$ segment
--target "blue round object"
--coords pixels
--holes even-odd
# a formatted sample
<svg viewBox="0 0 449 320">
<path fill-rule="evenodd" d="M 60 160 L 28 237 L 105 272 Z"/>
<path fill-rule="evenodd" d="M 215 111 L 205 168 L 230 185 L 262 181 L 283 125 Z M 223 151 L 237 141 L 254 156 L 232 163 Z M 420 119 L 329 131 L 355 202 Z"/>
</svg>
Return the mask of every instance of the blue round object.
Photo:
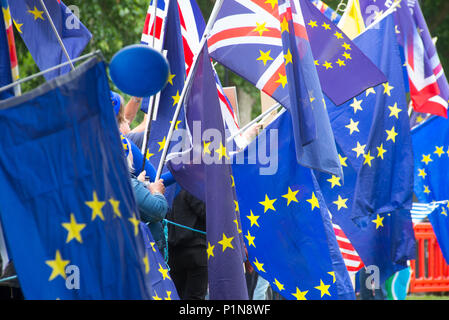
<svg viewBox="0 0 449 320">
<path fill-rule="evenodd" d="M 132 96 L 139 97 L 148 97 L 153 95 L 163 89 L 167 82 L 169 74 L 169 64 L 165 57 L 157 51 L 145 45 L 132 45 L 124 48 L 117 52 L 113 57 L 109 66 L 111 79 L 118 88 L 123 92 Z"/>
</svg>

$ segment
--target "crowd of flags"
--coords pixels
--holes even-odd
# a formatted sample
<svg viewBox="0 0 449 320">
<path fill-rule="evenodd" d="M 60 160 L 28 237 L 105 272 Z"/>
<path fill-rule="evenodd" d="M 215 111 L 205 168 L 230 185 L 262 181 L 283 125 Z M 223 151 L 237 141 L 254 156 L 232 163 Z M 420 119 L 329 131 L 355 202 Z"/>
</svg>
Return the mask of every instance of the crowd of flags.
<svg viewBox="0 0 449 320">
<path fill-rule="evenodd" d="M 377 266 L 382 284 L 407 266 L 408 261 L 415 259 L 414 223 L 429 218 L 446 261 L 449 256 L 448 187 L 449 127 L 446 121 L 449 87 L 418 1 L 351 0 L 342 16 L 319 0 L 224 0 L 209 30 L 196 1 L 152 0 L 148 7 L 140 42 L 164 53 L 171 65 L 167 85 L 160 93 L 147 149 L 142 154 L 156 167 L 160 162 L 171 122 L 176 121 L 174 130 L 195 128 L 194 121 L 201 121 L 201 130 L 215 129 L 222 133 L 222 140 L 186 140 L 190 162 L 180 164 L 172 154 L 163 172 L 171 172 L 178 183 L 167 190 L 169 202 L 181 187 L 207 203 L 207 250 L 210 299 L 249 299 L 242 264 L 247 258 L 258 274 L 269 282 L 273 290 L 290 300 L 354 299 L 354 277 L 365 266 Z M 167 266 L 146 225 L 140 222 L 110 102 L 105 64 L 92 59 L 70 73 L 67 66 L 45 74 L 47 81 L 60 76 L 57 85 L 39 87 L 25 100 L 7 100 L 1 108 L 2 148 L 0 178 L 5 191 L 0 194 L 0 217 L 9 257 L 13 260 L 26 299 L 179 299 Z M 0 86 L 19 80 L 13 28 L 20 35 L 41 71 L 68 61 L 39 0 L 2 1 L 0 40 Z M 220 82 L 213 60 L 222 64 L 280 103 L 284 108 L 256 141 L 249 144 L 240 136 L 238 118 Z M 62 1 L 44 1 L 69 57 L 78 58 L 93 36 Z M 278 132 L 277 156 L 280 162 L 274 175 L 258 174 L 265 165 L 257 157 L 255 144 L 272 147 L 271 130 Z M 67 290 L 70 266 L 80 269 L 79 290 Z M 410 131 L 410 113 L 433 115 Z M 226 133 L 232 134 L 241 153 L 234 154 L 227 150 Z M 206 154 L 220 160 L 212 165 L 196 161 Z M 0 92 L 0 100 L 19 94 L 18 89 Z M 144 98 L 141 109 L 148 113 L 151 98 Z M 80 27 L 72 29 L 65 22 L 69 16 Z M 184 102 L 179 99 L 185 85 L 190 85 Z M 175 106 L 183 104 L 179 117 L 174 120 Z M 374 3 L 377 9 L 374 19 L 368 12 Z M 414 193 L 421 204 L 412 204 Z M 188 75 L 194 80 L 184 83 Z"/>
</svg>

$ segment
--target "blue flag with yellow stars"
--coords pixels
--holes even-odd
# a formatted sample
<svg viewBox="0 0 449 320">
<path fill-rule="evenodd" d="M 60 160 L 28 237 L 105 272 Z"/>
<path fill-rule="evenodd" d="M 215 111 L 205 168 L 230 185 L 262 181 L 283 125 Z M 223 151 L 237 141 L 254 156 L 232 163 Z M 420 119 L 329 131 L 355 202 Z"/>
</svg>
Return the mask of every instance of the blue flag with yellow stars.
<svg viewBox="0 0 449 320">
<path fill-rule="evenodd" d="M 231 167 L 228 162 L 230 158 L 227 146 L 223 120 L 216 88 L 214 75 L 206 45 L 199 54 L 197 64 L 193 76 L 187 99 L 184 105 L 187 125 L 190 131 L 183 154 L 179 156 L 168 155 L 168 166 L 179 185 L 192 194 L 206 203 L 206 217 L 209 290 L 211 300 L 248 300 L 248 295 L 243 268 L 244 251 L 242 238 L 239 232 L 241 224 L 235 205 L 235 195 L 232 185 L 232 174 Z"/>
<path fill-rule="evenodd" d="M 420 202 L 425 202 L 449 200 L 449 189 L 448 185 L 449 177 L 449 148 L 449 121 L 443 117 L 434 116 L 412 130 L 412 134 L 414 157 L 415 174 L 414 181 L 414 191 L 416 196 Z"/>
<path fill-rule="evenodd" d="M 129 179 L 129 174 L 114 114 L 111 107 L 110 92 L 105 64 L 94 58 L 77 67 L 75 71 L 52 80 L 25 95 L 7 100 L 0 108 L 0 150 L 0 182 L 2 189 L 0 196 L 0 217 L 10 256 L 14 262 L 20 284 L 26 299 L 151 299 L 151 284 L 148 272 L 148 256 L 146 252 L 143 235 L 139 228 L 139 214 Z"/>
<path fill-rule="evenodd" d="M 180 300 L 175 286 L 170 276 L 169 269 L 164 259 L 158 249 L 148 226 L 144 223 L 140 221 L 139 227 L 143 235 L 148 258 L 148 264 L 146 264 L 146 270 L 149 274 L 152 289 L 151 294 L 153 300 Z"/>
<path fill-rule="evenodd" d="M 427 216 L 431 224 L 444 258 L 447 264 L 449 264 L 449 219 L 448 215 L 449 209 L 449 201 L 445 201 L 438 204 L 434 210 Z"/>
<path fill-rule="evenodd" d="M 347 103 L 338 107 L 328 101 L 328 110 L 337 143 L 345 179 L 344 184 L 338 177 L 317 173 L 318 180 L 334 220 L 342 229 L 351 242 L 366 266 L 374 265 L 379 268 L 381 282 L 386 280 L 393 273 L 407 266 L 407 260 L 414 259 L 415 253 L 415 241 L 410 212 L 412 203 L 413 169 L 411 140 L 403 80 L 401 72 L 402 65 L 395 36 L 393 16 L 389 15 L 376 26 L 354 39 L 354 43 L 387 75 L 388 82 L 367 90 Z"/>
<path fill-rule="evenodd" d="M 355 299 L 354 291 L 337 243 L 326 205 L 319 190 L 315 187 L 311 170 L 300 166 L 296 163 L 290 114 L 285 112 L 269 125 L 265 131 L 242 152 L 243 157 L 233 165 L 233 171 L 244 238 L 248 252 L 249 260 L 261 277 L 268 281 L 273 289 L 289 300 Z M 257 154 L 256 149 L 257 144 L 273 152 L 281 162 L 277 167 L 272 167 L 273 171 L 264 171 L 268 167 Z"/>
<path fill-rule="evenodd" d="M 40 70 L 44 70 L 68 61 L 60 45 L 42 5 L 39 0 L 15 0 L 10 2 L 10 9 L 14 24 Z M 82 52 L 92 37 L 89 31 L 62 1 L 49 0 L 45 0 L 44 3 L 71 59 L 77 58 Z M 47 80 L 70 71 L 70 66 L 66 66 L 45 74 Z"/>
</svg>

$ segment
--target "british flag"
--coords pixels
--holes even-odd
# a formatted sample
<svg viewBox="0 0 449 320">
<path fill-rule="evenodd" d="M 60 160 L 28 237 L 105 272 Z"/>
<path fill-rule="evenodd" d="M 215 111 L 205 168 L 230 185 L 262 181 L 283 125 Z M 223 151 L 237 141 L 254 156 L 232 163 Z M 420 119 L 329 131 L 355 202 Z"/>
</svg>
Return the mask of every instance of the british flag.
<svg viewBox="0 0 449 320">
<path fill-rule="evenodd" d="M 151 0 L 148 8 L 141 39 L 141 42 L 154 48 L 157 50 L 161 50 L 163 45 L 163 32 L 165 25 L 167 14 L 168 9 L 168 5 L 166 5 L 165 0 Z M 154 14 L 156 9 L 156 15 Z M 157 6 L 157 8 L 154 7 Z"/>
</svg>

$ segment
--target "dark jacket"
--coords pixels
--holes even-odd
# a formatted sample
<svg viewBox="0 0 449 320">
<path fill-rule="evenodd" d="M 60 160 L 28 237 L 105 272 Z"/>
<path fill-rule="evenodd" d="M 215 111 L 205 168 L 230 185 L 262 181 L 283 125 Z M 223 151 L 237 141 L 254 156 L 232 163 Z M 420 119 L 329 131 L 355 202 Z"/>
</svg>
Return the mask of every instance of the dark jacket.
<svg viewBox="0 0 449 320">
<path fill-rule="evenodd" d="M 181 190 L 174 200 L 172 208 L 168 214 L 167 219 L 181 225 L 202 231 L 206 231 L 206 210 L 204 202 L 198 199 L 186 191 L 185 190 Z M 179 250 L 196 247 L 202 250 L 206 249 L 206 236 L 200 233 L 176 226 L 168 223 L 168 244 L 170 250 Z"/>
</svg>

